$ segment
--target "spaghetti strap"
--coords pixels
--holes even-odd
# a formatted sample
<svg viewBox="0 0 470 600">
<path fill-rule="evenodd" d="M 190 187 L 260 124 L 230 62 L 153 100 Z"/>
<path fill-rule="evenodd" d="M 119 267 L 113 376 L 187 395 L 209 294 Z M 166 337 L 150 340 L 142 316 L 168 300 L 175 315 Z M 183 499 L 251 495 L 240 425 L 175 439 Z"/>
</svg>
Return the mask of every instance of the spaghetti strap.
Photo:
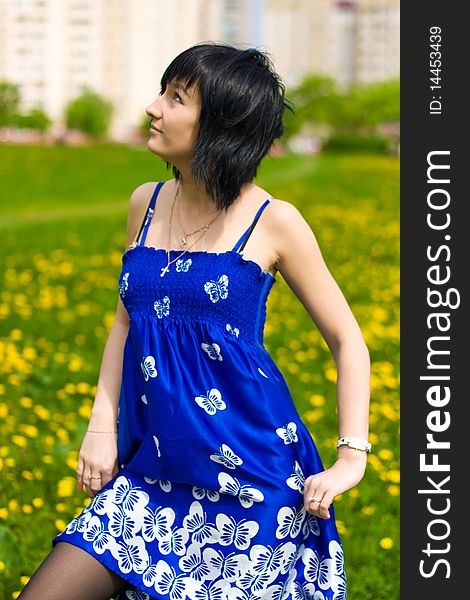
<svg viewBox="0 0 470 600">
<path fill-rule="evenodd" d="M 157 197 L 162 186 L 163 186 L 164 182 L 158 182 L 148 206 L 145 216 L 143 220 L 137 236 L 136 241 L 138 240 L 141 233 L 143 229 L 142 239 L 138 245 L 144 245 L 150 222 L 152 218 L 156 202 Z"/>
<path fill-rule="evenodd" d="M 256 214 L 251 224 L 238 240 L 232 250 L 233 251 L 239 252 L 243 249 L 251 234 L 257 222 L 266 206 L 270 203 L 270 198 L 268 198 L 259 209 Z"/>
</svg>

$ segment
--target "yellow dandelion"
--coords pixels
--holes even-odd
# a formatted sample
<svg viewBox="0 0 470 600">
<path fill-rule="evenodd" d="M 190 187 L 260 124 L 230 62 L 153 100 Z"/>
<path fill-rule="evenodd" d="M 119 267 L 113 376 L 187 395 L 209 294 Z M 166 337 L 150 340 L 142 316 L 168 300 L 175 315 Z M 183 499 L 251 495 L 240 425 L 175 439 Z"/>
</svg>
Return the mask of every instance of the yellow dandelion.
<svg viewBox="0 0 470 600">
<path fill-rule="evenodd" d="M 42 461 L 46 464 L 52 464 L 53 462 L 53 457 L 50 455 L 47 454 L 42 457 Z"/>
<path fill-rule="evenodd" d="M 44 505 L 44 501 L 43 499 L 39 497 L 36 497 L 32 499 L 32 503 L 35 508 L 40 508 Z"/>
<path fill-rule="evenodd" d="M 71 497 L 74 493 L 75 488 L 76 490 L 76 479 L 72 477 L 63 477 L 58 483 L 57 491 L 57 495 L 62 498 L 63 497 Z"/>
<path fill-rule="evenodd" d="M 76 392 L 76 386 L 74 383 L 68 382 L 64 387 L 64 391 L 68 394 L 75 394 Z"/>
<path fill-rule="evenodd" d="M 325 371 L 325 378 L 330 381 L 336 383 L 337 377 L 337 372 L 336 368 L 334 368 L 330 367 L 332 368 L 327 368 Z"/>
<path fill-rule="evenodd" d="M 9 412 L 7 404 L 4 403 L 0 403 L 0 418 L 5 418 L 8 416 Z"/>
<path fill-rule="evenodd" d="M 0 507 L 0 518 L 6 519 L 8 518 L 9 512 L 7 508 L 5 507 Z"/>
<path fill-rule="evenodd" d="M 392 548 L 394 544 L 392 538 L 388 537 L 385 537 L 381 539 L 379 543 L 382 548 L 387 550 Z"/>
<path fill-rule="evenodd" d="M 90 384 L 87 382 L 80 382 L 76 384 L 76 391 L 80 394 L 88 394 L 90 390 Z"/>
<path fill-rule="evenodd" d="M 49 420 L 50 416 L 50 411 L 46 408 L 41 405 L 34 405 L 33 410 L 38 417 L 42 420 Z"/>
<path fill-rule="evenodd" d="M 20 579 L 20 581 L 24 586 L 29 582 L 30 578 L 29 576 L 21 576 Z"/>
<path fill-rule="evenodd" d="M 381 459 L 388 460 L 394 459 L 393 458 L 393 452 L 389 449 L 384 448 L 379 450 L 378 455 Z"/>
<path fill-rule="evenodd" d="M 37 356 L 37 352 L 35 348 L 33 347 L 25 347 L 23 350 L 23 357 L 28 360 L 34 360 Z"/>
<path fill-rule="evenodd" d="M 23 512 L 26 514 L 31 514 L 33 511 L 33 506 L 32 506 L 29 504 L 24 504 L 22 507 Z"/>
<path fill-rule="evenodd" d="M 359 497 L 360 493 L 358 489 L 354 488 L 353 488 L 349 490 L 348 493 L 350 497 L 355 498 Z"/>
<path fill-rule="evenodd" d="M 9 454 L 10 450 L 9 446 L 1 446 L 0 449 L 0 456 L 3 457 L 7 456 Z"/>
<path fill-rule="evenodd" d="M 363 508 L 362 506 L 361 512 L 365 515 L 369 516 L 373 514 L 375 511 L 375 507 L 369 506 L 364 506 Z"/>
<path fill-rule="evenodd" d="M 399 483 L 400 481 L 400 471 L 396 469 L 393 469 L 388 472 L 388 480 L 392 482 L 393 483 Z"/>
<path fill-rule="evenodd" d="M 67 525 L 64 520 L 60 519 L 56 519 L 54 523 L 58 531 L 61 532 L 65 529 Z"/>
<path fill-rule="evenodd" d="M 22 427 L 22 431 L 29 437 L 33 438 L 38 436 L 39 432 L 38 428 L 34 425 L 30 424 L 27 424 Z"/>
<path fill-rule="evenodd" d="M 74 356 L 69 362 L 68 367 L 69 371 L 73 372 L 77 372 L 81 370 L 83 366 L 83 362 L 82 358 L 78 356 Z"/>
<path fill-rule="evenodd" d="M 28 470 L 23 470 L 21 473 L 22 477 L 27 480 L 32 480 L 34 477 L 32 472 Z"/>
<path fill-rule="evenodd" d="M 12 457 L 7 457 L 5 460 L 5 465 L 12 468 L 16 466 L 16 460 Z"/>
<path fill-rule="evenodd" d="M 8 504 L 8 506 L 11 511 L 15 511 L 19 509 L 19 504 L 17 500 L 15 499 L 11 499 Z"/>
<path fill-rule="evenodd" d="M 5 564 L 4 562 L 0 560 L 0 571 L 3 571 L 4 570 L 6 565 Z"/>
<path fill-rule="evenodd" d="M 342 520 L 336 520 L 336 524 L 338 532 L 341 535 L 346 534 L 347 530 Z"/>
<path fill-rule="evenodd" d="M 33 470 L 34 477 L 38 480 L 43 480 L 43 474 L 42 470 L 36 467 Z"/>
<path fill-rule="evenodd" d="M 91 404 L 88 403 L 84 404 L 81 404 L 78 410 L 79 415 L 85 418 L 85 419 L 89 419 L 91 415 L 92 408 Z"/>
<path fill-rule="evenodd" d="M 400 493 L 400 489 L 398 485 L 393 484 L 388 487 L 388 493 L 393 496 L 398 496 Z"/>
<path fill-rule="evenodd" d="M 65 503 L 57 503 L 55 506 L 56 510 L 59 512 L 65 512 L 67 508 Z"/>
<path fill-rule="evenodd" d="M 16 600 L 16 597 L 17 599 L 21 592 L 22 591 L 13 591 L 11 595 L 14 600 Z"/>
<path fill-rule="evenodd" d="M 13 435 L 11 439 L 12 439 L 13 443 L 14 443 L 20 447 L 26 447 L 28 442 L 27 443 L 27 438 L 23 437 L 25 436 L 17 435 Z"/>
<path fill-rule="evenodd" d="M 23 339 L 23 333 L 21 329 L 15 328 L 16 329 L 12 329 L 10 332 L 9 338 L 14 341 L 19 341 Z"/>
<path fill-rule="evenodd" d="M 318 394 L 314 394 L 310 396 L 309 401 L 313 406 L 318 407 L 324 406 L 326 401 L 324 396 Z"/>
<path fill-rule="evenodd" d="M 33 406 L 33 402 L 32 398 L 28 397 L 22 397 L 19 401 L 20 405 L 24 408 L 30 408 Z"/>
</svg>

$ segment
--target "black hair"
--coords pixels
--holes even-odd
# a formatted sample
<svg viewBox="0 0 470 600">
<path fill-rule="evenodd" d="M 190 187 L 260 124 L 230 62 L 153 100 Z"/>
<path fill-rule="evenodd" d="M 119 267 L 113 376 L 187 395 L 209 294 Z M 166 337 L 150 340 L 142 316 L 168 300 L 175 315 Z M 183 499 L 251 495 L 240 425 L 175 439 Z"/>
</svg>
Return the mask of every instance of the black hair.
<svg viewBox="0 0 470 600">
<path fill-rule="evenodd" d="M 285 108 L 293 111 L 284 99 L 285 87 L 279 76 L 274 70 L 268 54 L 255 48 L 239 49 L 229 44 L 214 42 L 195 44 L 181 53 L 166 68 L 161 80 L 161 94 L 165 91 L 168 84 L 173 82 L 181 84 L 187 89 L 196 84 L 200 94 L 201 106 L 198 135 L 190 168 L 194 181 L 205 188 L 206 192 L 214 201 L 218 209 L 227 209 L 240 194 L 242 186 L 254 179 L 261 161 L 268 152 L 275 139 L 281 137 L 284 132 L 282 120 Z M 164 160 L 168 168 L 172 167 L 175 178 L 180 181 L 182 173 L 173 165 Z"/>
</svg>

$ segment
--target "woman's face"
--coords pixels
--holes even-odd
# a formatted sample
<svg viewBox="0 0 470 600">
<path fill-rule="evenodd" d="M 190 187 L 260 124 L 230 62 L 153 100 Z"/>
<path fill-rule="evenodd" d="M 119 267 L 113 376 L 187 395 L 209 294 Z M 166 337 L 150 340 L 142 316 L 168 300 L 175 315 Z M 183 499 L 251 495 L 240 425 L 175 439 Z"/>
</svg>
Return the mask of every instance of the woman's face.
<svg viewBox="0 0 470 600">
<path fill-rule="evenodd" d="M 187 91 L 181 86 L 173 82 L 168 84 L 166 90 L 157 97 L 152 104 L 147 107 L 146 112 L 151 118 L 151 126 L 161 131 L 150 128 L 150 136 L 147 147 L 153 152 L 176 166 L 183 161 L 189 161 L 193 153 L 198 134 L 201 105 L 196 84 Z"/>
</svg>

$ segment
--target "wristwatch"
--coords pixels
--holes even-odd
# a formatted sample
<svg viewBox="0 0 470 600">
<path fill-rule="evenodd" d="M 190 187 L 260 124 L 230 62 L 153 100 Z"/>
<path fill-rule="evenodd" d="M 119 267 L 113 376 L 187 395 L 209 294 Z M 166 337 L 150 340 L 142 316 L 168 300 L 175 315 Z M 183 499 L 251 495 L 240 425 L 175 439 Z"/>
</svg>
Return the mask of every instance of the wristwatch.
<svg viewBox="0 0 470 600">
<path fill-rule="evenodd" d="M 336 447 L 338 448 L 343 445 L 346 445 L 352 448 L 370 453 L 372 448 L 371 443 L 364 439 L 351 436 L 346 436 L 338 439 L 337 445 Z"/>
</svg>

